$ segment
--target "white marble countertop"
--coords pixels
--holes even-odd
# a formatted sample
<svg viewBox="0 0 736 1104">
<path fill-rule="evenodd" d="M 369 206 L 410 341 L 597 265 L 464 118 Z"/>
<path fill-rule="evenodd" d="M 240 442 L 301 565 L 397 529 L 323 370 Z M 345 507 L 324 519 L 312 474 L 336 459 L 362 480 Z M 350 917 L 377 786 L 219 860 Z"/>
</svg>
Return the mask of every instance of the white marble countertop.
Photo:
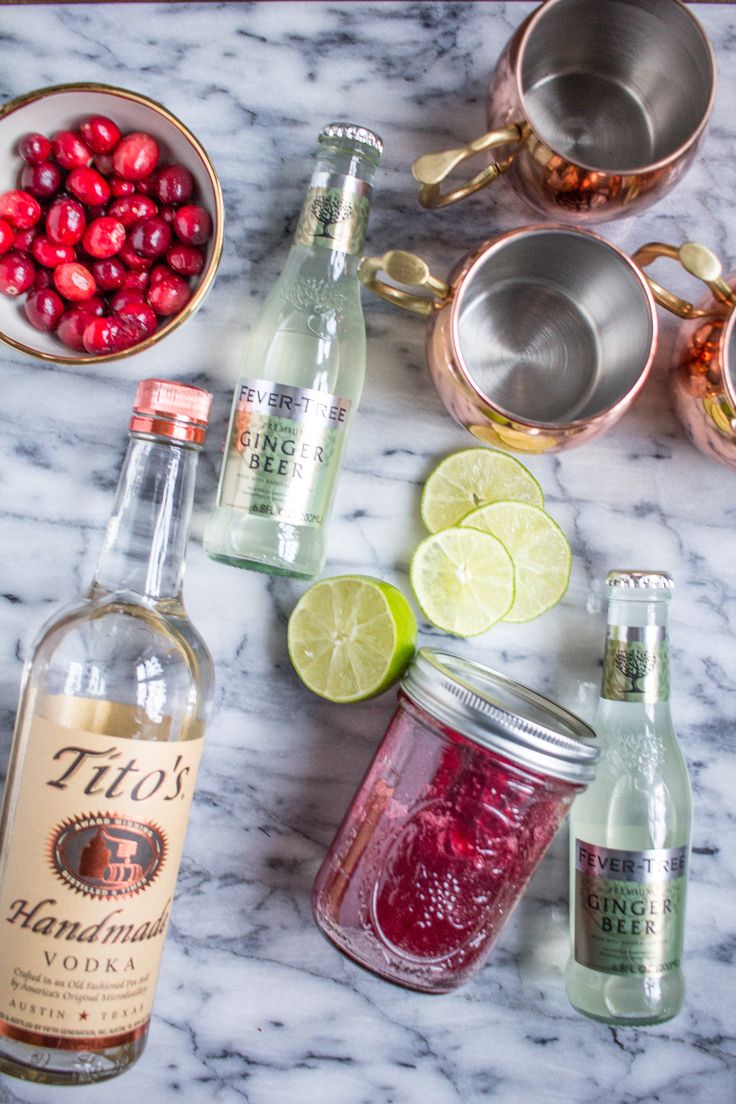
<svg viewBox="0 0 736 1104">
<path fill-rule="evenodd" d="M 397 245 L 422 251 L 441 276 L 468 246 L 493 232 L 536 220 L 506 186 L 444 214 L 419 209 L 408 167 L 418 153 L 482 133 L 486 80 L 506 38 L 532 5 L 525 3 L 339 3 L 4 6 L 0 23 L 0 97 L 63 81 L 103 80 L 141 91 L 165 103 L 199 135 L 219 170 L 227 206 L 226 244 L 220 274 L 201 312 L 159 348 L 108 368 L 51 368 L 3 349 L 0 454 L 0 705 L 5 763 L 24 651 L 36 628 L 54 606 L 81 592 L 93 569 L 124 449 L 135 379 L 160 374 L 206 385 L 216 393 L 210 439 L 201 463 L 187 584 L 188 608 L 216 656 L 219 690 L 197 791 L 147 1051 L 123 1078 L 78 1094 L 90 1103 L 128 1100 L 271 1104 L 523 1104 L 540 1098 L 548 1104 L 732 1103 L 736 1097 L 736 887 L 735 756 L 736 474 L 705 459 L 688 443 L 670 408 L 666 378 L 673 323 L 662 318 L 664 338 L 652 378 L 632 412 L 604 437 L 581 449 L 528 461 L 575 550 L 572 583 L 562 606 L 527 626 L 503 626 L 454 650 L 479 658 L 590 717 L 595 702 L 603 637 L 601 582 L 609 566 L 652 565 L 671 570 L 678 586 L 672 608 L 673 710 L 692 775 L 696 804 L 686 963 L 687 1005 L 676 1020 L 652 1030 L 607 1028 L 575 1015 L 565 997 L 561 974 L 567 951 L 565 834 L 557 839 L 480 977 L 456 994 L 437 999 L 405 992 L 355 968 L 322 939 L 310 920 L 309 891 L 316 868 L 392 712 L 393 694 L 357 707 L 332 707 L 309 695 L 291 671 L 285 648 L 286 619 L 303 585 L 217 566 L 205 558 L 199 538 L 213 494 L 237 358 L 259 302 L 282 266 L 308 176 L 315 134 L 331 118 L 349 118 L 377 129 L 386 141 L 368 237 L 373 252 Z M 422 321 L 367 298 L 369 373 L 333 515 L 328 572 L 362 571 L 407 585 L 407 559 L 421 534 L 417 488 L 440 455 L 473 442 L 446 415 L 425 373 Z M 648 240 L 700 239 L 736 266 L 736 6 L 704 3 L 696 9 L 716 48 L 721 80 L 709 134 L 688 176 L 663 202 L 640 217 L 600 228 L 628 250 Z M 46 1102 L 63 1091 L 2 1078 L 0 1102 Z M 450 641 L 422 625 L 421 642 Z"/>
</svg>

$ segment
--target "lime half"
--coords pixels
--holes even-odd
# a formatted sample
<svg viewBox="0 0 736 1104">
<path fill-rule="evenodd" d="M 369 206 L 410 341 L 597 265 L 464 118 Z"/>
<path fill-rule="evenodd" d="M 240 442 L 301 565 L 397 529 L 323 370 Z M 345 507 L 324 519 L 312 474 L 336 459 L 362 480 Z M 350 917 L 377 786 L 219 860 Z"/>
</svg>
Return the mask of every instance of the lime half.
<svg viewBox="0 0 736 1104">
<path fill-rule="evenodd" d="M 421 499 L 421 516 L 428 530 L 433 533 L 457 524 L 468 513 L 482 505 L 501 500 L 527 502 L 542 508 L 544 500 L 542 491 L 537 481 L 519 461 L 505 453 L 484 448 L 470 448 L 450 455 L 440 462 L 426 481 Z"/>
<path fill-rule="evenodd" d="M 297 674 L 310 690 L 331 702 L 355 702 L 377 695 L 397 681 L 413 656 L 416 636 L 416 622 L 410 606 L 403 594 L 390 584 L 365 576 L 347 575 L 325 579 L 311 586 L 300 599 L 290 617 L 288 627 L 288 652 Z"/>
<path fill-rule="evenodd" d="M 515 600 L 503 620 L 517 623 L 530 621 L 558 603 L 567 589 L 571 567 L 571 549 L 566 537 L 555 521 L 544 511 L 537 506 L 518 502 L 497 502 L 479 508 L 465 517 L 460 525 L 492 534 L 502 541 L 512 557 L 515 571 Z"/>
<path fill-rule="evenodd" d="M 501 542 L 489 534 L 468 528 L 453 527 L 434 534 L 420 543 L 411 562 L 410 574 L 412 586 L 422 611 L 433 625 L 457 636 L 472 636 L 485 632 L 508 612 L 514 599 L 514 569 L 511 557 Z"/>
</svg>

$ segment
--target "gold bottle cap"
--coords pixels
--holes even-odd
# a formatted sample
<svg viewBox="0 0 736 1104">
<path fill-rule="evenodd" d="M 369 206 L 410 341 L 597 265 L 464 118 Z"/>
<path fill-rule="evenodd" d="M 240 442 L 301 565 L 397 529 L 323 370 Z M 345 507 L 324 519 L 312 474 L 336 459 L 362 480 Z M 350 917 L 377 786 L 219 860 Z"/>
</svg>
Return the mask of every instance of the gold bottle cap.
<svg viewBox="0 0 736 1104">
<path fill-rule="evenodd" d="M 383 142 L 380 136 L 369 129 L 356 124 L 346 123 L 332 123 L 325 126 L 320 133 L 318 141 L 328 140 L 336 138 L 346 139 L 353 142 L 358 142 L 373 149 L 381 157 L 383 150 Z"/>
<path fill-rule="evenodd" d="M 671 591 L 674 587 L 674 582 L 669 572 L 653 570 L 648 571 L 642 570 L 631 570 L 617 569 L 609 572 L 606 581 L 607 585 L 612 588 L 650 590 L 664 590 Z"/>
</svg>

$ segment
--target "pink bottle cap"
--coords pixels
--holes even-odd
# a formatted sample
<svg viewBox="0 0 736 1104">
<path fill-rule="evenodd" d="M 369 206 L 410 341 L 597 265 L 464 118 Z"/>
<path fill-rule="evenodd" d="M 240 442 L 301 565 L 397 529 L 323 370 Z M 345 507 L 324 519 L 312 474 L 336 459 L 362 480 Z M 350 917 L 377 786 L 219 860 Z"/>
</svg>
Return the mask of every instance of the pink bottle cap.
<svg viewBox="0 0 736 1104">
<path fill-rule="evenodd" d="M 167 437 L 183 442 L 189 442 L 201 445 L 205 439 L 212 396 L 207 390 L 174 381 L 155 379 L 146 379 L 138 382 L 129 429 L 132 431 Z"/>
</svg>

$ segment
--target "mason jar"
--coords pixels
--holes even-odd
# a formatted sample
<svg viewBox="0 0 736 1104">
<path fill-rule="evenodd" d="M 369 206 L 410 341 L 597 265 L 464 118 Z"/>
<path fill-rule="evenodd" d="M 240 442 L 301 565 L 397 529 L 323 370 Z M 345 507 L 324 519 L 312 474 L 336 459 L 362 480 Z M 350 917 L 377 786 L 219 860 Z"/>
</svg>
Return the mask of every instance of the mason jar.
<svg viewBox="0 0 736 1104">
<path fill-rule="evenodd" d="M 414 990 L 435 993 L 451 990 L 477 974 L 575 797 L 593 779 L 598 756 L 593 729 L 567 710 L 487 667 L 440 650 L 421 648 L 402 682 L 397 711 L 317 875 L 313 892 L 313 911 L 318 927 L 346 956 L 384 978 Z"/>
</svg>

